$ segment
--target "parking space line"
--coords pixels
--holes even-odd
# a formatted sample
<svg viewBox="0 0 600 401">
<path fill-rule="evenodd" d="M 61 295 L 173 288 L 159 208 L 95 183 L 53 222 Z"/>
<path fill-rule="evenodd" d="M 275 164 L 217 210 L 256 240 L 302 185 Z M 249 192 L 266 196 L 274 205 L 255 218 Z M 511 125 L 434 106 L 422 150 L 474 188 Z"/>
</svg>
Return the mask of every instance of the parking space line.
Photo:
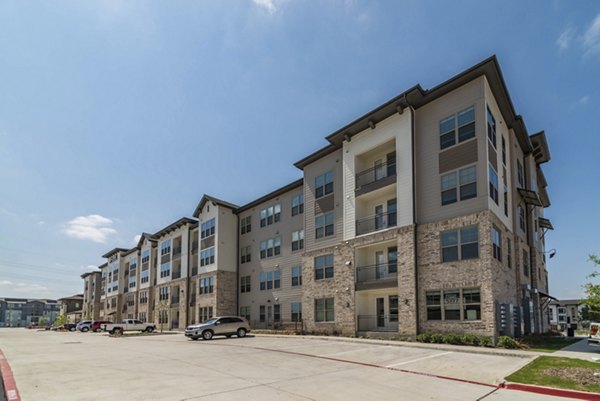
<svg viewBox="0 0 600 401">
<path fill-rule="evenodd" d="M 449 352 L 445 352 L 431 355 L 415 359 L 394 364 L 387 365 L 388 368 L 404 365 L 420 361 L 445 355 L 453 353 L 450 350 Z"/>
</svg>

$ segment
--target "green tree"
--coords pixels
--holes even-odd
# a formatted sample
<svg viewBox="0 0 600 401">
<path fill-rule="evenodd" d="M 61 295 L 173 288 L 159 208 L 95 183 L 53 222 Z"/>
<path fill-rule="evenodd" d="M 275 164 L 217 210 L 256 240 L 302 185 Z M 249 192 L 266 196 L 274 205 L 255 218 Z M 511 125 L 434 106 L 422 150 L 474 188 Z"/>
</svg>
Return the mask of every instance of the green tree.
<svg viewBox="0 0 600 401">
<path fill-rule="evenodd" d="M 68 321 L 66 314 L 61 314 L 59 315 L 58 315 L 54 323 L 54 327 L 60 327 Z"/>
<path fill-rule="evenodd" d="M 586 296 L 584 302 L 586 306 L 582 312 L 582 318 L 585 320 L 599 321 L 600 317 L 600 284 L 595 283 L 592 281 L 600 276 L 600 271 L 597 270 L 600 266 L 600 259 L 597 255 L 591 254 L 588 260 L 594 263 L 594 270 L 586 277 L 591 281 L 584 285 Z"/>
<path fill-rule="evenodd" d="M 40 326 L 44 326 L 46 322 L 46 319 L 42 316 L 41 316 L 38 321 L 38 325 Z"/>
<path fill-rule="evenodd" d="M 163 301 L 159 303 L 157 303 L 155 308 L 158 313 L 160 322 L 160 330 L 161 334 L 163 331 L 163 324 L 164 324 L 162 320 L 160 320 L 160 312 L 163 311 L 169 311 L 170 307 L 168 301 Z"/>
</svg>

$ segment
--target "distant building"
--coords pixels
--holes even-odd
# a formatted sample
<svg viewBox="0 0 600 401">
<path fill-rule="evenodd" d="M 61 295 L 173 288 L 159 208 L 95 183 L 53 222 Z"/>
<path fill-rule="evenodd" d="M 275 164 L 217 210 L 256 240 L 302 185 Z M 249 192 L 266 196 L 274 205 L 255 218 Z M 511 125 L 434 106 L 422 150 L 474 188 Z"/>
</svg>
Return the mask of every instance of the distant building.
<svg viewBox="0 0 600 401">
<path fill-rule="evenodd" d="M 584 306 L 584 300 L 578 299 L 572 299 L 568 300 L 557 300 L 550 302 L 549 306 L 550 324 L 553 329 L 564 330 L 569 324 L 578 324 L 580 320 L 580 313 Z"/>
<path fill-rule="evenodd" d="M 56 300 L 44 299 L 8 298 L 0 298 L 0 327 L 25 327 L 32 324 L 34 325 L 42 323 L 47 324 L 53 324 L 60 311 L 60 305 Z"/>
<path fill-rule="evenodd" d="M 82 315 L 83 301 L 84 297 L 83 294 L 77 294 L 72 296 L 59 299 L 58 300 L 60 304 L 60 315 L 66 315 L 68 322 L 72 323 L 76 323 L 82 320 Z"/>
</svg>

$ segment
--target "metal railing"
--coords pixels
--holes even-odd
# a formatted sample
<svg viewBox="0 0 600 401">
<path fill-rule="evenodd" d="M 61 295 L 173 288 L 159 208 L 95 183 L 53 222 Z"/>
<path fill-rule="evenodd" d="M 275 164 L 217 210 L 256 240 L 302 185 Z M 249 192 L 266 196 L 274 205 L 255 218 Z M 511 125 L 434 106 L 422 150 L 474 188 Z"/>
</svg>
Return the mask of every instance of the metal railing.
<svg viewBox="0 0 600 401">
<path fill-rule="evenodd" d="M 181 256 L 182 247 L 178 247 L 177 248 L 173 248 L 172 258 L 175 258 Z"/>
<path fill-rule="evenodd" d="M 181 277 L 181 270 L 176 270 L 172 271 L 171 279 L 177 279 Z"/>
<path fill-rule="evenodd" d="M 397 224 L 397 213 L 396 211 L 390 212 L 378 214 L 361 219 L 356 221 L 356 235 L 360 235 L 384 229 L 391 227 L 395 227 Z"/>
<path fill-rule="evenodd" d="M 252 329 L 263 330 L 293 330 L 298 331 L 303 330 L 303 324 L 302 320 L 296 321 L 286 320 L 282 320 L 274 321 L 273 318 L 269 319 L 265 317 L 265 321 L 257 320 L 253 320 L 249 321 L 250 325 Z"/>
<path fill-rule="evenodd" d="M 392 160 L 370 168 L 366 170 L 360 172 L 356 174 L 356 189 L 360 188 L 371 183 L 378 181 L 389 176 L 396 176 L 396 161 Z"/>
<path fill-rule="evenodd" d="M 397 280 L 397 262 L 392 262 L 390 263 L 385 263 L 373 265 L 357 267 L 356 282 L 361 283 L 377 281 L 384 280 Z"/>
<path fill-rule="evenodd" d="M 369 331 L 390 332 L 394 332 L 398 331 L 398 315 L 397 314 L 393 315 L 358 315 L 358 331 Z"/>
</svg>

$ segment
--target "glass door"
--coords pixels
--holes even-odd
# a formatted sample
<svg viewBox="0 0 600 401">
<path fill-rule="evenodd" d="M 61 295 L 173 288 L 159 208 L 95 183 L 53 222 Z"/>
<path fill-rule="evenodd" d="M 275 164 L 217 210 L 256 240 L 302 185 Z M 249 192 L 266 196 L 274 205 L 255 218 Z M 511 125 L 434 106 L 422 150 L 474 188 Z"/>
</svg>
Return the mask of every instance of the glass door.
<svg viewBox="0 0 600 401">
<path fill-rule="evenodd" d="M 386 277 L 386 268 L 385 259 L 383 251 L 377 251 L 375 254 L 376 262 L 375 271 L 376 277 L 374 277 L 378 280 Z"/>
<path fill-rule="evenodd" d="M 377 328 L 381 329 L 385 328 L 385 307 L 384 298 L 376 298 L 377 323 Z"/>
</svg>

